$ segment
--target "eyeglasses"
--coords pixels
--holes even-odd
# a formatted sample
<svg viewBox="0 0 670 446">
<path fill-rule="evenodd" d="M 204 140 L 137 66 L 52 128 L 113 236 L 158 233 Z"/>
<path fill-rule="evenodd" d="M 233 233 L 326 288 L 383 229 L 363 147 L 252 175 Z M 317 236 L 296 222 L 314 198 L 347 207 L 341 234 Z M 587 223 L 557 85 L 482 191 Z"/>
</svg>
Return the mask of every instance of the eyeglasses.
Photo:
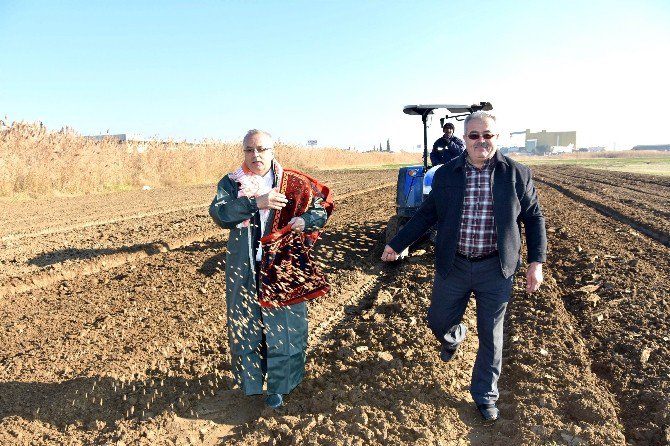
<svg viewBox="0 0 670 446">
<path fill-rule="evenodd" d="M 467 135 L 468 139 L 473 140 L 477 140 L 483 137 L 485 140 L 489 140 L 495 137 L 497 135 L 490 133 L 479 134 L 478 132 L 472 132 Z"/>
<path fill-rule="evenodd" d="M 250 147 L 245 147 L 243 150 L 245 154 L 252 154 L 255 152 L 261 154 L 274 149 L 271 147 L 254 147 L 256 148 Z"/>
</svg>

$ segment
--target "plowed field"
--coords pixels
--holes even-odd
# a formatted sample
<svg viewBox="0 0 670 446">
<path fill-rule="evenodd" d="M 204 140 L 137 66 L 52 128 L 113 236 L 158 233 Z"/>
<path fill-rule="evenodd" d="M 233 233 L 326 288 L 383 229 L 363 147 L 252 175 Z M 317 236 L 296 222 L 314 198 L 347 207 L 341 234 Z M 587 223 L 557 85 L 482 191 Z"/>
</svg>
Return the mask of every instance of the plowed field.
<svg viewBox="0 0 670 446">
<path fill-rule="evenodd" d="M 0 204 L 0 444 L 214 445 L 218 444 L 423 445 L 670 445 L 670 248 L 670 180 L 661 178 L 564 167 L 539 167 L 534 169 L 548 230 L 549 250 L 543 289 L 530 297 L 523 292 L 523 274 L 518 275 L 508 315 L 500 402 L 502 420 L 484 427 L 467 391 L 477 346 L 474 306 L 465 315 L 470 334 L 455 359 L 446 365 L 439 360 L 437 346 L 424 321 L 432 283 L 433 247 L 419 244 L 400 265 L 383 264 L 380 259 L 386 223 L 394 208 L 396 171 L 315 172 L 315 176 L 333 189 L 337 208 L 315 253 L 333 286 L 329 295 L 310 304 L 310 339 L 306 380 L 290 395 L 282 413 L 264 409 L 262 397 L 248 398 L 232 387 L 228 357 L 223 268 L 227 232 L 216 227 L 206 214 L 215 186 L 128 192 L 99 196 Z"/>
</svg>

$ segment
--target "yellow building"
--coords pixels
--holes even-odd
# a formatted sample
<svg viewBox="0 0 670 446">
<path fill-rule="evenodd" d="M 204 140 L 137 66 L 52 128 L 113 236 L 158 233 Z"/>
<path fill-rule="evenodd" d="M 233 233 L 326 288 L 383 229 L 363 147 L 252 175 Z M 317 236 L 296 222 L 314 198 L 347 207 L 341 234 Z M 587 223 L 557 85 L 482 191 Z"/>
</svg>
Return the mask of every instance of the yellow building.
<svg viewBox="0 0 670 446">
<path fill-rule="evenodd" d="M 540 132 L 531 132 L 529 128 L 525 130 L 526 148 L 528 152 L 548 153 L 553 146 L 568 147 L 571 143 L 573 148 L 577 148 L 576 139 L 576 131 L 552 132 L 547 132 L 545 129 Z"/>
</svg>

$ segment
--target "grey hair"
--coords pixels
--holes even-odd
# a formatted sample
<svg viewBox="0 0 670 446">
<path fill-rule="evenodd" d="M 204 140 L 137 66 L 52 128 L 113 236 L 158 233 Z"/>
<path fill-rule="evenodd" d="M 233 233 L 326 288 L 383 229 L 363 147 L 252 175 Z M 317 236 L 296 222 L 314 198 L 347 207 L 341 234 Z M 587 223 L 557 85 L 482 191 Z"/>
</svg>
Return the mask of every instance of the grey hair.
<svg viewBox="0 0 670 446">
<path fill-rule="evenodd" d="M 494 122 L 496 122 L 496 117 L 492 114 L 485 111 L 480 110 L 472 113 L 465 118 L 464 123 L 464 129 L 468 129 L 468 125 L 471 120 L 480 120 L 485 121 L 483 120 L 489 119 L 493 121 Z"/>
<path fill-rule="evenodd" d="M 266 136 L 272 140 L 273 140 L 272 135 L 268 132 L 257 129 L 252 129 L 248 131 L 243 139 L 243 144 L 246 148 L 246 143 L 248 139 L 255 135 L 260 134 Z"/>
</svg>

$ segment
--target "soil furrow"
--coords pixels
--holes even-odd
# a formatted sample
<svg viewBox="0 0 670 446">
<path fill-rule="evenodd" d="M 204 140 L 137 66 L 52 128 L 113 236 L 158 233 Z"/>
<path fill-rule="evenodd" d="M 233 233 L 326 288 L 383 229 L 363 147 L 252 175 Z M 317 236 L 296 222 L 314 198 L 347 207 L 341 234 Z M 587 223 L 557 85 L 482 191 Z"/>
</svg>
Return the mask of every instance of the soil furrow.
<svg viewBox="0 0 670 446">
<path fill-rule="evenodd" d="M 615 186 L 605 186 L 583 179 L 576 178 L 574 174 L 566 174 L 560 171 L 548 171 L 544 169 L 541 175 L 535 175 L 538 179 L 552 182 L 577 191 L 583 194 L 592 195 L 602 202 L 614 202 L 627 211 L 635 213 L 644 213 L 662 221 L 670 218 L 670 186 L 662 187 L 649 184 L 645 187 L 639 183 L 634 191 Z M 666 196 L 659 196 L 662 192 Z"/>
<path fill-rule="evenodd" d="M 231 388 L 227 375 L 225 314 L 223 270 L 225 242 L 223 238 L 211 238 L 203 242 L 171 247 L 154 255 L 83 276 L 79 275 L 27 293 L 18 293 L 1 301 L 2 320 L 10 321 L 0 340 L 5 347 L 0 362 L 2 385 L 2 416 L 10 430 L 29 435 L 31 428 L 16 420 L 34 419 L 45 438 L 57 438 L 59 432 L 69 431 L 72 444 L 87 443 L 94 437 L 99 441 L 123 437 L 114 425 L 127 426 L 132 433 L 125 437 L 132 442 L 140 441 L 147 432 L 168 438 L 172 435 L 161 431 L 160 426 L 176 416 L 198 419 L 197 402 L 211 392 Z M 346 219 L 350 214 L 344 202 L 340 207 L 341 224 L 337 216 L 331 220 L 336 232 L 326 232 L 316 250 L 327 252 L 328 265 L 326 269 L 332 284 L 332 298 L 312 305 L 310 324 L 318 328 L 314 334 L 320 335 L 334 319 L 331 313 L 341 310 L 344 301 L 354 305 L 362 285 L 378 279 L 361 263 L 375 241 L 369 231 L 379 231 L 379 224 L 351 225 Z M 387 209 L 380 205 L 367 216 L 386 218 Z M 39 427 L 41 422 L 56 426 L 56 430 Z M 73 426 L 74 420 L 84 420 L 84 425 Z"/>
<path fill-rule="evenodd" d="M 181 247 L 197 241 L 203 241 L 220 231 L 214 226 L 206 212 L 208 205 L 204 200 L 201 204 L 176 207 L 158 212 L 142 212 L 117 218 L 97 219 L 92 213 L 87 222 L 76 225 L 62 225 L 40 230 L 34 233 L 39 239 L 31 243 L 16 234 L 7 236 L 0 245 L 4 250 L 4 258 L 0 260 L 4 270 L 0 274 L 0 297 L 50 285 L 59 280 L 70 279 L 79 275 L 87 275 L 168 250 Z M 342 200 L 369 193 L 390 186 L 386 184 L 346 193 L 335 199 Z M 128 245 L 128 240 L 133 240 L 134 244 Z M 28 239 L 34 236 L 24 234 Z"/>
<path fill-rule="evenodd" d="M 571 166 L 541 166 L 534 168 L 536 176 L 550 174 L 568 181 L 587 184 L 596 189 L 603 189 L 603 185 L 607 186 L 605 189 L 613 188 L 622 190 L 628 194 L 637 195 L 642 193 L 641 189 L 645 189 L 643 193 L 649 198 L 658 198 L 667 202 L 670 198 L 670 180 L 663 177 L 645 176 L 643 180 L 640 180 L 640 176 L 634 176 L 631 174 L 587 168 L 583 168 Z"/>
<path fill-rule="evenodd" d="M 211 230 L 176 240 L 138 245 L 128 248 L 121 248 L 117 252 L 109 253 L 92 251 L 88 256 L 92 257 L 83 261 L 71 263 L 64 267 L 59 263 L 58 267 L 48 268 L 39 272 L 25 275 L 20 277 L 12 277 L 7 284 L 0 285 L 0 299 L 8 296 L 50 286 L 60 281 L 96 274 L 102 271 L 109 270 L 142 259 L 171 250 L 178 249 L 196 242 L 204 242 L 221 231 L 215 229 Z"/>
<path fill-rule="evenodd" d="M 667 290 L 667 275 L 670 268 L 670 249 L 586 208 L 581 208 L 557 196 L 550 189 L 544 191 L 544 207 L 553 237 L 547 266 L 554 271 L 558 295 L 576 322 L 576 329 L 581 333 L 592 370 L 607 387 L 615 399 L 621 430 L 625 433 L 627 445 L 668 444 L 670 440 L 670 346 L 668 339 L 670 320 L 670 296 Z M 579 221 L 589 221 L 576 227 L 565 223 Z M 574 348 L 582 348 L 571 343 Z"/>
<path fill-rule="evenodd" d="M 575 201 L 582 203 L 598 211 L 607 216 L 615 219 L 643 233 L 658 242 L 666 246 L 670 246 L 670 234 L 666 229 L 667 224 L 658 226 L 648 220 L 639 220 L 630 218 L 628 213 L 618 210 L 599 201 L 593 200 L 576 191 L 571 188 L 543 178 L 536 181 L 552 187 Z"/>
<path fill-rule="evenodd" d="M 361 190 L 357 190 L 352 192 L 347 193 L 338 195 L 336 198 L 341 199 L 345 199 L 354 196 L 386 188 L 391 188 L 389 187 L 394 186 L 397 184 L 394 182 L 384 183 L 373 187 Z"/>
<path fill-rule="evenodd" d="M 424 321 L 432 284 L 434 252 L 430 243 L 418 244 L 407 260 L 393 266 L 379 263 L 386 223 L 394 211 L 396 171 L 318 172 L 313 175 L 333 187 L 337 208 L 315 250 L 315 257 L 331 282 L 331 294 L 309 304 L 310 340 L 306 379 L 290 396 L 284 413 L 264 410 L 262 398 L 248 398 L 232 387 L 227 347 L 224 267 L 227 232 L 214 227 L 206 212 L 180 211 L 65 231 L 58 228 L 161 211 L 146 197 L 164 197 L 174 210 L 209 201 L 214 186 L 104 196 L 26 205 L 19 215 L 27 219 L 14 228 L 5 220 L 3 234 L 48 230 L 40 237 L 24 237 L 14 246 L 1 245 L 2 286 L 11 286 L 10 277 L 38 279 L 49 271 L 75 271 L 35 287 L 4 295 L 0 302 L 0 444 L 140 444 L 262 444 L 505 445 L 572 444 L 654 446 L 670 444 L 670 297 L 666 281 L 670 274 L 670 250 L 639 232 L 538 181 L 538 187 L 548 226 L 549 249 L 545 285 L 540 293 L 528 296 L 523 292 L 523 276 L 517 278 L 506 324 L 505 364 L 500 383 L 502 419 L 493 426 L 483 426 L 469 396 L 469 380 L 477 346 L 474 306 L 470 305 L 464 318 L 470 333 L 454 361 L 446 364 L 438 360 L 438 345 Z M 658 217 L 618 205 L 640 199 L 640 194 L 623 187 L 614 196 L 569 189 L 578 196 L 611 207 L 635 223 L 656 228 Z M 643 191 L 660 187 L 658 181 L 627 174 L 624 183 Z M 581 169 L 578 173 L 587 190 L 598 190 L 600 175 Z M 546 174 L 547 180 L 567 189 L 563 176 Z M 659 203 L 650 200 L 649 208 L 667 212 Z"/>
<path fill-rule="evenodd" d="M 161 216 L 165 214 L 170 214 L 178 212 L 185 212 L 196 209 L 202 209 L 208 207 L 209 201 L 195 204 L 173 208 L 164 209 L 159 211 L 143 212 L 132 215 L 108 219 L 92 221 L 71 225 L 60 226 L 55 228 L 50 228 L 32 232 L 8 234 L 0 238 L 1 241 L 10 241 L 15 242 L 20 239 L 36 237 L 74 231 L 98 226 L 107 225 L 152 217 Z"/>
</svg>

